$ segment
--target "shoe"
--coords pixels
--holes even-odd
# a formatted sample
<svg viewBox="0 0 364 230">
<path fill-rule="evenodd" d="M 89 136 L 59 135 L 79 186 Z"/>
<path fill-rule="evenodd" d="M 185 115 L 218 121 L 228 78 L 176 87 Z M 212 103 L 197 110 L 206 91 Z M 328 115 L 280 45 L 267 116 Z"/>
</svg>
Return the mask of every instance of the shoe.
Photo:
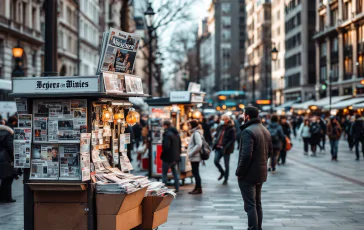
<svg viewBox="0 0 364 230">
<path fill-rule="evenodd" d="M 312 153 L 311 156 L 312 157 L 316 157 L 316 153 Z"/>
<path fill-rule="evenodd" d="M 175 192 L 176 193 L 178 193 L 180 191 L 176 189 Z"/>
<path fill-rule="evenodd" d="M 226 180 L 224 180 L 223 185 L 227 185 L 228 183 L 228 181 Z"/>
<path fill-rule="evenodd" d="M 359 161 L 359 158 L 356 158 L 355 161 Z"/>
<path fill-rule="evenodd" d="M 269 166 L 268 171 L 269 172 L 272 170 Z"/>
<path fill-rule="evenodd" d="M 189 194 L 194 195 L 198 194 L 202 194 L 202 188 L 198 188 L 200 189 L 196 189 L 196 190 L 189 193 Z"/>
<path fill-rule="evenodd" d="M 332 157 L 332 161 L 336 160 L 334 159 L 336 158 Z"/>
<path fill-rule="evenodd" d="M 276 170 L 274 169 L 273 168 L 272 174 L 276 174 Z"/>
<path fill-rule="evenodd" d="M 224 176 L 224 173 L 221 173 L 220 178 L 219 176 L 218 181 L 222 180 Z"/>
<path fill-rule="evenodd" d="M 7 200 L 2 200 L 1 203 L 12 203 L 16 202 L 16 200 L 12 198 Z"/>
<path fill-rule="evenodd" d="M 194 192 L 198 189 L 195 188 L 194 190 L 188 193 L 189 194 L 195 193 Z"/>
</svg>

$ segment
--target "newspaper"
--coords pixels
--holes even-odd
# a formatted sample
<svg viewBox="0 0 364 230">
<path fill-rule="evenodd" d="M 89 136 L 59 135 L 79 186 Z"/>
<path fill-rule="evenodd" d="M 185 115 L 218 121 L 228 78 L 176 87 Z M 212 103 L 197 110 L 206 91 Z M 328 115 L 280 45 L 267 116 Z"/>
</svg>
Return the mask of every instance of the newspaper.
<svg viewBox="0 0 364 230">
<path fill-rule="evenodd" d="M 23 128 L 31 128 L 32 126 L 32 115 L 30 114 L 19 114 L 18 117 L 18 127 Z"/>
<path fill-rule="evenodd" d="M 124 75 L 119 74 L 115 74 L 111 72 L 103 72 L 103 77 L 104 81 L 105 89 L 106 92 L 117 93 L 124 93 L 126 92 L 125 87 L 125 80 Z"/>
<path fill-rule="evenodd" d="M 126 141 L 125 134 L 120 134 L 120 138 L 119 139 L 120 143 L 119 147 L 119 151 L 122 152 L 126 149 Z"/>
<path fill-rule="evenodd" d="M 112 152 L 114 164 L 118 164 L 119 159 L 118 148 L 118 139 L 113 139 Z"/>
<path fill-rule="evenodd" d="M 31 128 L 14 128 L 14 141 L 23 140 L 23 141 L 26 140 L 30 141 L 32 136 L 32 132 Z"/>
<path fill-rule="evenodd" d="M 125 75 L 125 84 L 126 92 L 128 93 L 139 94 L 143 94 L 143 90 L 142 79 L 139 77 L 131 75 Z"/>
<path fill-rule="evenodd" d="M 31 163 L 31 172 L 30 179 L 35 179 L 54 180 L 58 180 L 59 176 L 59 149 L 58 145 L 50 144 L 45 144 L 39 145 L 35 144 L 37 145 L 33 145 L 33 153 Z"/>
<path fill-rule="evenodd" d="M 121 171 L 126 172 L 133 170 L 133 167 L 126 153 L 127 152 L 123 152 L 121 156 L 120 157 L 120 165 Z"/>
<path fill-rule="evenodd" d="M 27 113 L 28 109 L 27 111 L 27 99 L 21 98 L 16 98 L 15 100 L 18 114 L 20 114 Z"/>
<path fill-rule="evenodd" d="M 106 40 L 106 36 L 104 36 L 102 53 L 100 57 L 101 65 L 99 65 L 102 71 L 107 71 L 132 74 L 133 73 L 136 56 L 137 50 L 138 50 L 141 37 L 139 35 L 127 33 L 110 27 L 110 31 L 107 33 L 108 37 Z"/>
<path fill-rule="evenodd" d="M 88 154 L 89 156 L 90 152 L 90 145 L 91 133 L 82 133 L 81 136 L 80 146 L 80 150 L 81 154 Z"/>
<path fill-rule="evenodd" d="M 14 143 L 14 168 L 30 168 L 30 158 L 31 144 L 30 140 L 25 141 L 21 140 L 15 140 Z"/>
<path fill-rule="evenodd" d="M 80 168 L 79 149 L 79 145 L 75 144 L 61 144 L 60 146 L 59 144 L 60 158 L 60 178 L 58 179 L 65 180 L 77 180 L 81 179 Z"/>
<path fill-rule="evenodd" d="M 81 165 L 82 177 L 82 181 L 86 181 L 90 180 L 90 155 L 82 154 L 81 157 Z"/>
<path fill-rule="evenodd" d="M 43 117 L 34 117 L 34 142 L 45 141 L 47 141 L 47 118 Z"/>
</svg>

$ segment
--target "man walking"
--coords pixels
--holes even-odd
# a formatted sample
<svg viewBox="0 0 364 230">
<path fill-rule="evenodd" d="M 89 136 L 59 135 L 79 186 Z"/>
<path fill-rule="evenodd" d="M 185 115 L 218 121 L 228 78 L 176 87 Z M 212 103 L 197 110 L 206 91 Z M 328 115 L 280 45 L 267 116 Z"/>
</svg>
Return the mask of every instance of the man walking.
<svg viewBox="0 0 364 230">
<path fill-rule="evenodd" d="M 234 145 L 236 138 L 236 132 L 233 121 L 226 115 L 221 116 L 221 123 L 216 132 L 215 138 L 215 142 L 213 148 L 215 151 L 215 157 L 214 162 L 216 166 L 220 172 L 220 176 L 218 179 L 219 181 L 224 178 L 223 185 L 227 185 L 228 181 L 229 173 L 229 168 L 230 156 L 234 150 Z M 225 171 L 220 164 L 220 159 L 224 157 Z"/>
<path fill-rule="evenodd" d="M 246 107 L 244 116 L 245 124 L 241 126 L 242 133 L 240 143 L 240 150 L 237 171 L 236 169 L 236 174 L 244 202 L 244 208 L 248 216 L 248 229 L 257 230 L 262 229 L 262 223 L 263 215 L 261 201 L 261 195 L 262 185 L 267 179 L 267 163 L 268 157 L 273 153 L 271 136 L 269 132 L 261 123 L 259 116 L 259 112 L 257 107 Z"/>
<path fill-rule="evenodd" d="M 362 147 L 363 156 L 364 158 L 364 144 L 363 146 L 364 138 L 364 122 L 363 118 L 359 115 L 357 113 L 356 118 L 356 119 L 352 127 L 351 133 L 353 137 L 355 144 L 356 161 L 359 161 L 360 154 L 359 153 L 359 146 L 361 143 Z"/>
<path fill-rule="evenodd" d="M 174 177 L 175 188 L 177 193 L 179 190 L 179 177 L 177 169 L 177 165 L 180 161 L 181 147 L 181 140 L 178 132 L 176 128 L 172 127 L 171 122 L 167 120 L 163 122 L 163 126 L 164 130 L 162 144 L 162 153 L 160 158 L 162 161 L 162 177 L 163 183 L 167 184 L 168 180 L 168 176 L 167 175 L 170 168 Z"/>
</svg>

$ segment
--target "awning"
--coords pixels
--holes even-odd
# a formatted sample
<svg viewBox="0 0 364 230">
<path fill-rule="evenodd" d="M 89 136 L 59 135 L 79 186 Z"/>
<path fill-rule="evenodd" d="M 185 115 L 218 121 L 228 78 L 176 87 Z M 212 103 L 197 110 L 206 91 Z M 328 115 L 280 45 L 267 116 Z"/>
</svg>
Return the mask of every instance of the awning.
<svg viewBox="0 0 364 230">
<path fill-rule="evenodd" d="M 331 109 L 343 109 L 358 103 L 364 102 L 364 97 L 359 97 L 355 98 L 352 98 L 347 100 L 341 101 L 331 105 Z M 330 105 L 325 105 L 324 108 L 326 109 L 330 109 Z"/>
<path fill-rule="evenodd" d="M 292 107 L 294 109 L 298 109 L 307 110 L 311 104 L 312 105 L 315 101 L 313 100 L 308 100 L 310 101 L 306 101 L 298 104 L 293 104 Z"/>
<path fill-rule="evenodd" d="M 321 109 L 323 108 L 330 103 L 330 97 L 326 97 L 319 100 L 318 100 L 311 104 L 312 105 L 316 106 Z M 339 102 L 353 97 L 351 95 L 347 95 L 345 96 L 333 96 L 331 99 L 331 103 L 332 105 Z"/>
<path fill-rule="evenodd" d="M 12 90 L 12 81 L 10 80 L 0 79 L 0 90 Z"/>
<path fill-rule="evenodd" d="M 287 102 L 286 102 L 276 107 L 275 106 L 275 110 L 286 110 L 287 107 L 291 107 L 295 102 L 296 104 L 296 101 L 289 101 Z"/>
<path fill-rule="evenodd" d="M 353 104 L 353 109 L 364 109 L 364 103 L 359 103 L 354 105 Z"/>
</svg>

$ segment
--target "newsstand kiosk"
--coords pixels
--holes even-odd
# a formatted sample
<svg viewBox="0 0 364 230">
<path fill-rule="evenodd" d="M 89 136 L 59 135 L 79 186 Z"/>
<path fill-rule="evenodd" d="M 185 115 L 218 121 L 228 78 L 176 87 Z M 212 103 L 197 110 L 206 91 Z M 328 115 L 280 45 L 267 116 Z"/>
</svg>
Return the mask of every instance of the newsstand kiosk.
<svg viewBox="0 0 364 230">
<path fill-rule="evenodd" d="M 128 97 L 144 97 L 149 96 L 142 93 L 128 93 L 124 91 L 125 83 L 120 76 L 106 76 L 99 76 L 49 77 L 17 78 L 13 79 L 13 89 L 12 96 L 16 98 L 19 115 L 19 128 L 15 131 L 14 152 L 14 167 L 24 169 L 24 230 L 63 229 L 92 230 L 96 228 L 100 230 L 110 229 L 129 229 L 135 227 L 134 219 L 140 218 L 138 224 L 141 224 L 141 205 L 146 189 L 121 197 L 113 197 L 112 207 L 106 207 L 104 219 L 108 216 L 110 226 L 100 226 L 96 203 L 103 200 L 96 200 L 94 172 L 104 166 L 96 164 L 94 151 L 104 151 L 109 159 L 111 167 L 118 165 L 122 168 L 122 157 L 121 150 L 128 139 L 124 133 L 126 125 L 134 125 L 140 116 L 132 108 L 132 104 L 128 101 Z M 128 224 L 119 228 L 121 213 L 129 217 Z M 122 208 L 114 207 L 116 202 L 123 203 L 127 203 Z M 171 199 L 164 205 L 168 216 L 168 209 Z M 105 209 L 106 203 L 98 211 Z"/>
<path fill-rule="evenodd" d="M 205 94 L 204 92 L 178 91 L 170 91 L 170 97 L 163 98 L 149 99 L 145 101 L 149 106 L 149 112 L 150 116 L 149 123 L 151 145 L 151 151 L 149 151 L 149 177 L 160 179 L 162 176 L 162 161 L 159 159 L 162 151 L 162 143 L 163 129 L 162 125 L 164 120 L 171 120 L 173 125 L 180 132 L 182 146 L 181 157 L 181 161 L 179 166 L 180 178 L 184 186 L 186 178 L 193 178 L 191 165 L 188 159 L 187 150 L 189 139 L 188 134 L 187 121 L 191 119 L 199 119 L 202 114 L 197 107 L 202 106 Z M 170 172 L 169 179 L 173 178 Z"/>
</svg>

